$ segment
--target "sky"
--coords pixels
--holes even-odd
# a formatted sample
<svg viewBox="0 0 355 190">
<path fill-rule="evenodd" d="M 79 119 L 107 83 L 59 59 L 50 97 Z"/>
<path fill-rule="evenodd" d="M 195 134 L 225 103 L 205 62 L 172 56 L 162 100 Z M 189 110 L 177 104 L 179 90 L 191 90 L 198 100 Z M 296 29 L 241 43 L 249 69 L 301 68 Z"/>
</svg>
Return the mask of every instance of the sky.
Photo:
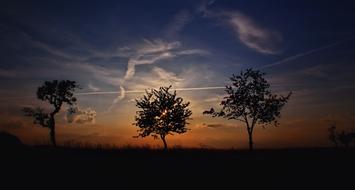
<svg viewBox="0 0 355 190">
<path fill-rule="evenodd" d="M 244 123 L 202 115 L 203 111 L 213 107 L 217 108 L 225 93 L 223 87 L 228 84 L 230 76 L 248 68 L 258 69 L 265 73 L 274 93 L 285 95 L 291 90 L 294 94 L 282 111 L 279 127 L 257 127 L 254 133 L 255 147 L 261 148 L 306 147 L 330 146 L 327 137 L 327 128 L 332 124 L 336 124 L 338 130 L 355 130 L 355 74 L 355 3 L 351 1 L 308 1 L 304 0 L 290 1 L 273 0 L 269 1 L 255 0 L 248 1 L 226 0 L 194 1 L 190 0 L 162 1 L 134 0 L 124 1 L 56 1 L 29 0 L 25 1 L 3 0 L 0 7 L 0 129 L 18 135 L 23 142 L 30 144 L 41 144 L 49 142 L 48 130 L 37 126 L 20 111 L 23 106 L 42 106 L 50 111 L 48 105 L 36 99 L 36 89 L 46 80 L 76 80 L 82 88 L 77 91 L 78 115 L 68 117 L 65 105 L 57 116 L 57 141 L 62 144 L 70 142 L 113 144 L 119 146 L 161 146 L 161 142 L 152 138 L 133 138 L 138 128 L 133 125 L 136 109 L 134 100 L 143 95 L 144 90 L 171 85 L 184 100 L 191 102 L 192 118 L 188 127 L 190 131 L 181 135 L 167 136 L 169 146 L 224 148 L 247 148 L 247 137 Z"/>
</svg>

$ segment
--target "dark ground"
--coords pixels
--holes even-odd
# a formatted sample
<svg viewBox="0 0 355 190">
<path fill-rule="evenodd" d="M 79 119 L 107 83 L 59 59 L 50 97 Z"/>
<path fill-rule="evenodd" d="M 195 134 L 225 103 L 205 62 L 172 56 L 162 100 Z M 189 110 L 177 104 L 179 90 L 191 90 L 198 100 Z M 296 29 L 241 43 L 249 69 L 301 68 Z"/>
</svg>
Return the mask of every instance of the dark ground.
<svg viewBox="0 0 355 190">
<path fill-rule="evenodd" d="M 192 186 L 202 189 L 206 187 L 214 189 L 236 189 L 247 185 L 253 187 L 275 187 L 283 189 L 307 189 L 312 188 L 317 189 L 325 187 L 339 189 L 354 189 L 355 155 L 355 149 L 330 149 L 323 148 L 301 149 L 256 150 L 251 152 L 244 150 L 218 150 L 196 149 L 174 149 L 167 151 L 147 149 L 115 149 L 69 148 L 60 147 L 54 148 L 47 146 L 32 147 L 2 148 L 0 161 L 1 165 L 1 184 L 8 183 L 14 186 L 21 185 L 41 187 L 46 183 L 53 184 L 58 187 L 76 184 L 84 187 L 93 185 L 108 186 L 114 185 L 118 187 L 127 186 L 131 189 L 137 187 L 145 187 L 149 189 L 168 189 L 172 187 L 181 187 L 188 190 Z"/>
</svg>

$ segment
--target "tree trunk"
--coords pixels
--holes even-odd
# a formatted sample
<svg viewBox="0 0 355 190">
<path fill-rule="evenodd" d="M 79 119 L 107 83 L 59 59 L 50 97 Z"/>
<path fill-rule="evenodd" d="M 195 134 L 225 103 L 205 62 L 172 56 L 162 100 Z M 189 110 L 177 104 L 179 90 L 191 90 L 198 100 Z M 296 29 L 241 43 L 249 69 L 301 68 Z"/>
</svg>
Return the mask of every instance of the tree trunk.
<svg viewBox="0 0 355 190">
<path fill-rule="evenodd" d="M 50 130 L 50 139 L 53 146 L 56 147 L 56 142 L 55 131 L 55 127 L 52 127 Z"/>
<path fill-rule="evenodd" d="M 164 150 L 167 150 L 168 149 L 167 144 L 165 138 L 165 136 L 161 136 L 161 138 L 164 144 Z"/>
<path fill-rule="evenodd" d="M 50 122 L 51 120 L 50 125 L 50 139 L 53 146 L 56 147 L 56 143 L 55 130 L 55 123 L 54 114 L 51 114 L 50 117 Z"/>
<path fill-rule="evenodd" d="M 253 131 L 250 129 L 251 130 L 248 129 L 249 144 L 249 150 L 253 150 L 253 139 L 252 135 Z"/>
</svg>

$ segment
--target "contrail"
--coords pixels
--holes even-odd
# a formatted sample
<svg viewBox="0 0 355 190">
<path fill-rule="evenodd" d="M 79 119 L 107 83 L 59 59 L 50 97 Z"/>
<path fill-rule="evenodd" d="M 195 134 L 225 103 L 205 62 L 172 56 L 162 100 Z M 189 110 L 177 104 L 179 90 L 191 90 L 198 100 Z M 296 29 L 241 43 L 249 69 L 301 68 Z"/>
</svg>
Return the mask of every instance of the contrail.
<svg viewBox="0 0 355 190">
<path fill-rule="evenodd" d="M 225 86 L 210 86 L 206 87 L 198 87 L 182 88 L 178 88 L 172 89 L 170 90 L 183 91 L 193 91 L 208 90 L 212 90 L 225 89 Z M 75 93 L 76 96 L 98 95 L 120 94 L 123 93 L 120 91 L 94 91 L 90 92 L 85 92 Z M 21 97 L 10 97 L 0 98 L 0 100 L 12 100 L 25 99 L 36 98 L 36 96 L 25 96 Z M 128 90 L 130 91 L 125 91 L 125 93 L 130 94 L 140 93 L 144 93 L 146 91 L 144 90 Z M 301 86 L 305 84 L 278 84 L 276 83 L 271 85 L 276 86 L 286 86 L 284 85 L 291 86 Z M 150 88 L 147 90 L 151 89 L 153 88 Z"/>
<path fill-rule="evenodd" d="M 171 90 L 182 91 L 193 91 L 206 90 L 223 89 L 226 87 L 224 86 L 213 86 L 209 87 L 201 87 L 183 88 L 179 88 L 173 89 Z M 101 92 L 88 92 L 76 93 L 75 95 L 81 96 L 82 95 L 98 95 L 115 94 L 119 94 L 122 92 L 120 91 L 103 91 Z M 144 90 L 128 90 L 124 92 L 127 94 L 134 93 L 143 93 L 146 91 Z"/>
<path fill-rule="evenodd" d="M 183 91 L 191 91 L 208 90 L 223 89 L 226 87 L 224 86 L 212 86 L 208 87 L 200 87 L 182 88 L 178 88 L 172 89 L 170 90 Z M 122 91 L 94 91 L 92 92 L 85 92 L 75 93 L 76 96 L 97 95 L 101 95 L 118 94 L 122 94 Z M 10 97 L 0 98 L 0 100 L 10 100 L 25 99 L 36 98 L 36 96 L 24 96 L 20 97 Z M 143 93 L 146 91 L 144 90 L 125 90 L 125 94 Z"/>
<path fill-rule="evenodd" d="M 317 48 L 304 52 L 291 56 L 276 62 L 258 68 L 258 69 L 262 69 L 271 67 L 288 63 L 289 62 L 312 54 L 315 53 L 334 47 L 349 41 L 353 40 L 355 38 L 354 36 L 348 39 L 340 40 L 336 42 L 329 44 L 328 45 Z"/>
</svg>

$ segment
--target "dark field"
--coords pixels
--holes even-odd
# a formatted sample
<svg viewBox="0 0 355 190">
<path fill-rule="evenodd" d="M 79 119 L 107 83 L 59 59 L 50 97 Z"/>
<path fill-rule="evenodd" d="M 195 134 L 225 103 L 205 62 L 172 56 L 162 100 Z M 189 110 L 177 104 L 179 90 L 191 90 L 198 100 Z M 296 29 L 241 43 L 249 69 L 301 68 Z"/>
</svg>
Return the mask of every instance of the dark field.
<svg viewBox="0 0 355 190">
<path fill-rule="evenodd" d="M 111 149 L 89 148 L 69 148 L 61 147 L 55 148 L 43 146 L 27 147 L 3 149 L 1 155 L 1 173 L 3 182 L 9 182 L 13 185 L 21 185 L 25 184 L 39 186 L 49 182 L 58 187 L 70 183 L 81 184 L 85 186 L 92 184 L 128 186 L 133 188 L 141 186 L 161 188 L 176 187 L 188 187 L 192 185 L 199 187 L 213 187 L 225 189 L 244 186 L 257 187 L 276 187 L 284 189 L 294 188 L 301 189 L 312 187 L 317 189 L 321 187 L 347 188 L 352 189 L 355 167 L 355 149 L 329 149 L 323 148 L 301 149 L 256 150 L 251 152 L 246 150 L 221 150 L 199 149 L 171 149 L 167 151 L 141 148 Z"/>
</svg>

